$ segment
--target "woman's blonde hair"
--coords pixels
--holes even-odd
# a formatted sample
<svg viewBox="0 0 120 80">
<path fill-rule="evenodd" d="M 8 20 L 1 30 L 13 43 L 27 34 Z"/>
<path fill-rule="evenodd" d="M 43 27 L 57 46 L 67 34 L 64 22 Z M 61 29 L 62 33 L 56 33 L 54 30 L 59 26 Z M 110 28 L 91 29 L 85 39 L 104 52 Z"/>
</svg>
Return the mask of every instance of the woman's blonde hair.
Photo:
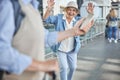
<svg viewBox="0 0 120 80">
<path fill-rule="evenodd" d="M 117 10 L 115 9 L 111 9 L 110 12 L 110 16 L 113 17 L 117 17 Z"/>
</svg>

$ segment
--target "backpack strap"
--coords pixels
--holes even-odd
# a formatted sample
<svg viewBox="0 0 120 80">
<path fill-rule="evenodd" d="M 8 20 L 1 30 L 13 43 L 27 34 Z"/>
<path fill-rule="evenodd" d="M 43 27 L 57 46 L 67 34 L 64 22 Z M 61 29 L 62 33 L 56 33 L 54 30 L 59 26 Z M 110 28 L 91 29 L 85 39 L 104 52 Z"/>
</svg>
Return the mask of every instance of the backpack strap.
<svg viewBox="0 0 120 80">
<path fill-rule="evenodd" d="M 22 11 L 18 0 L 11 0 L 11 2 L 13 6 L 14 14 L 15 26 L 15 30 L 14 35 L 15 35 L 20 27 L 21 22 L 25 15 L 24 15 Z"/>
</svg>

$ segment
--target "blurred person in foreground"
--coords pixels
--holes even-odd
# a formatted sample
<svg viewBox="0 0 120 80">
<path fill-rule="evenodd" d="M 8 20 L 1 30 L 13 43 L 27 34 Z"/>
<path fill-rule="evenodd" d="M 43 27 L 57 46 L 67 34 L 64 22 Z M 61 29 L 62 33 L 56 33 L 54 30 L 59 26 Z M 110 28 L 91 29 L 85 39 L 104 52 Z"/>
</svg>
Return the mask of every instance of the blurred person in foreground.
<svg viewBox="0 0 120 80">
<path fill-rule="evenodd" d="M 0 70 L 4 70 L 9 72 L 13 74 L 17 74 L 17 76 L 11 80 L 42 80 L 44 75 L 44 72 L 47 72 L 58 71 L 58 65 L 57 60 L 51 60 L 45 61 L 44 56 L 45 56 L 44 51 L 44 43 L 45 43 L 50 46 L 51 46 L 71 36 L 74 36 L 79 35 L 84 33 L 83 31 L 79 30 L 79 26 L 82 22 L 82 20 L 77 22 L 79 23 L 73 28 L 66 31 L 57 32 L 57 31 L 51 33 L 45 29 L 44 29 L 41 17 L 38 10 L 38 4 L 37 0 L 16 0 L 14 1 L 19 1 L 22 11 L 25 15 L 24 19 L 22 21 L 19 29 L 15 35 L 14 36 L 16 26 L 15 25 L 15 19 L 13 6 L 11 2 L 11 0 L 0 0 L 0 18 L 1 16 L 0 23 Z M 92 24 L 91 22 L 88 27 L 85 28 L 86 30 L 90 28 Z"/>
</svg>

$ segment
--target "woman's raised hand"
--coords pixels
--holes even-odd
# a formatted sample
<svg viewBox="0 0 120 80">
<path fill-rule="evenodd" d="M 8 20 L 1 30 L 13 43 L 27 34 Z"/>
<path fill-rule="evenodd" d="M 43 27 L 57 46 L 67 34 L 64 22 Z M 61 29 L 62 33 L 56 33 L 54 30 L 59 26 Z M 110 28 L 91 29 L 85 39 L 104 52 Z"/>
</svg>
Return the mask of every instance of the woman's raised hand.
<svg viewBox="0 0 120 80">
<path fill-rule="evenodd" d="M 87 9 L 86 7 L 88 13 L 93 14 L 94 12 L 94 7 L 93 3 L 89 2 L 91 3 L 88 3 Z"/>
<path fill-rule="evenodd" d="M 51 8 L 53 7 L 55 3 L 54 0 L 48 0 L 47 2 L 48 6 L 46 7 Z"/>
</svg>

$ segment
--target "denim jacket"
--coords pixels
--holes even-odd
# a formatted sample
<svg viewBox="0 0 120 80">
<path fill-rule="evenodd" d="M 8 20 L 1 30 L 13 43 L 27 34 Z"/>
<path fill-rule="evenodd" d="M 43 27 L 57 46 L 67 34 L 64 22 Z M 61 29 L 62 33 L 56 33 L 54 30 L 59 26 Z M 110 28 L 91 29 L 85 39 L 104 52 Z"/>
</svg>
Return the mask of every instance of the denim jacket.
<svg viewBox="0 0 120 80">
<path fill-rule="evenodd" d="M 55 26 L 55 30 L 58 31 L 64 31 L 65 29 L 66 22 L 63 18 L 63 14 L 59 14 L 55 16 L 50 16 L 46 19 L 43 21 L 46 23 L 54 24 Z M 74 48 L 73 52 L 75 53 L 79 53 L 78 52 L 81 46 L 80 41 L 80 37 L 79 36 L 75 36 L 74 39 Z M 60 41 L 59 43 L 51 47 L 51 48 L 55 53 L 57 51 L 61 43 Z M 75 19 L 75 22 L 74 20 L 73 25 L 77 22 L 76 21 L 77 21 L 82 18 L 76 16 Z"/>
<path fill-rule="evenodd" d="M 109 26 L 112 27 L 117 27 L 118 23 L 117 24 L 118 18 L 116 17 L 109 17 Z"/>
</svg>

